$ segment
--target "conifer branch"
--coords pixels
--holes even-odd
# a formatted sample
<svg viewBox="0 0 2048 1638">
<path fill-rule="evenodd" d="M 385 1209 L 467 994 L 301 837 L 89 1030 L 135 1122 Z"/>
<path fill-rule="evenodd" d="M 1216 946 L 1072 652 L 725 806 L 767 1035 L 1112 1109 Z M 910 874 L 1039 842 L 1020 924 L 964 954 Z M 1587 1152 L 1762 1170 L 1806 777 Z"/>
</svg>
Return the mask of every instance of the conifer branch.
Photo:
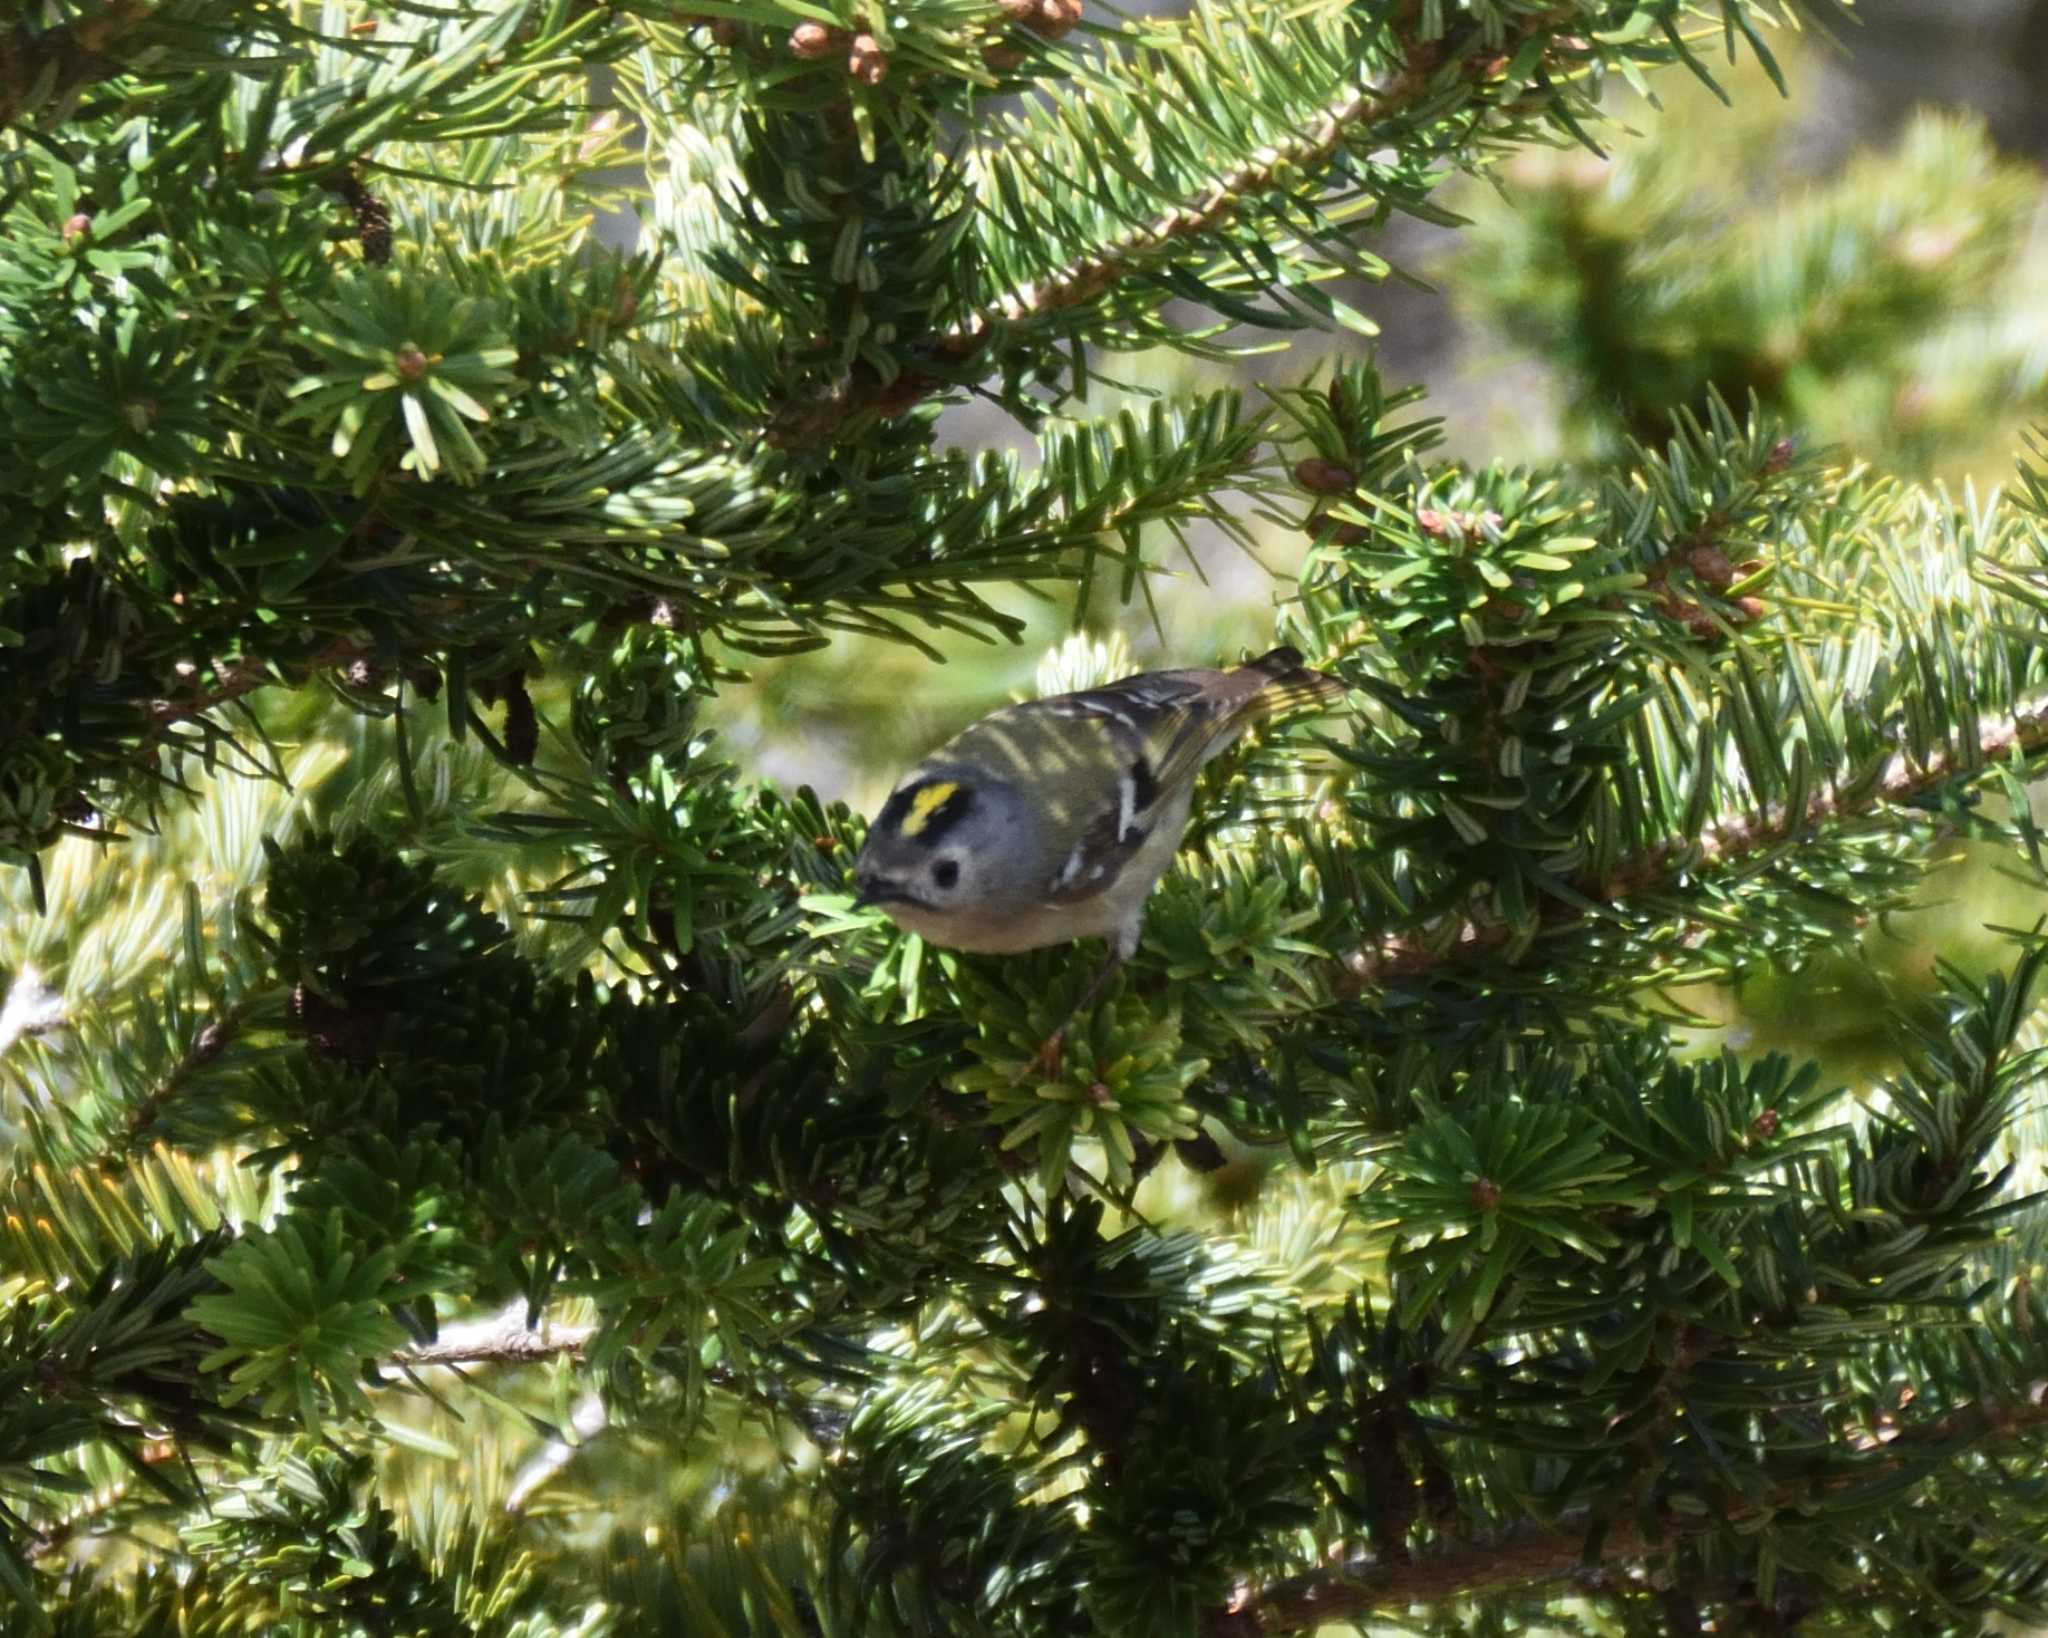
<svg viewBox="0 0 2048 1638">
<path fill-rule="evenodd" d="M 368 661 L 372 650 L 367 643 L 348 637 L 338 637 L 286 674 L 266 664 L 238 661 L 214 662 L 215 685 L 181 699 L 167 697 L 150 700 L 147 707 L 150 724 L 148 737 L 161 737 L 173 723 L 204 719 L 212 712 L 263 688 L 278 685 L 295 686 L 325 671 L 338 670 L 346 674 Z"/>
<path fill-rule="evenodd" d="M 1269 145 L 1210 183 L 1200 194 L 1107 241 L 1053 273 L 1013 287 L 964 320 L 907 351 L 948 373 L 931 373 L 912 367 L 885 383 L 877 379 L 844 381 L 821 399 L 789 406 L 775 418 L 781 442 L 800 445 L 827 438 L 844 420 L 870 409 L 897 416 L 945 386 L 952 375 L 979 358 L 1005 331 L 1070 312 L 1099 297 L 1122 280 L 1175 253 L 1185 241 L 1225 229 L 1247 202 L 1324 168 L 1358 132 L 1407 114 L 1432 92 L 1436 71 L 1450 52 L 1444 40 L 1408 40 L 1405 61 L 1384 85 L 1359 87 L 1330 103 L 1293 138 Z M 1543 27 L 1540 16 L 1507 33 L 1501 55 L 1479 61 L 1480 71 L 1502 61 Z"/>
<path fill-rule="evenodd" d="M 452 1328 L 433 1342 L 414 1344 L 383 1362 L 388 1370 L 407 1372 L 429 1367 L 512 1366 L 584 1361 L 600 1328 L 596 1323 L 526 1325 L 524 1305 L 516 1303 L 497 1316 Z M 844 1412 L 789 1392 L 770 1391 L 724 1366 L 710 1366 L 704 1376 L 715 1387 L 795 1419 L 815 1445 L 828 1450 L 842 1442 L 848 1418 Z"/>
<path fill-rule="evenodd" d="M 1200 1638 L 1270 1638 L 1356 1617 L 1370 1611 L 1432 1603 L 1599 1574 L 1601 1566 L 1585 1564 L 1582 1539 L 1561 1529 L 1520 1531 L 1405 1560 L 1360 1559 L 1332 1569 L 1289 1578 L 1230 1606 L 1204 1611 L 1197 1628 Z M 1642 1532 L 1632 1521 L 1617 1521 L 1605 1540 L 1604 1551 L 1618 1560 L 1644 1552 Z M 1672 1536 L 1686 1534 L 1687 1519 L 1670 1526 Z"/>
<path fill-rule="evenodd" d="M 1406 1559 L 1360 1557 L 1338 1566 L 1291 1577 L 1225 1607 L 1204 1611 L 1198 1625 L 1199 1638 L 1271 1638 L 1381 1611 L 1576 1580 L 1599 1581 L 1632 1561 L 1661 1557 L 1716 1526 L 1714 1517 L 1670 1513 L 1660 1519 L 1654 1540 L 1635 1516 L 1616 1517 L 1601 1535 L 1594 1560 L 1586 1558 L 1588 1515 L 1576 1512 L 1552 1527 L 1517 1531 Z M 1859 1453 L 1881 1443 L 1888 1458 L 1781 1484 L 1764 1500 L 1728 1506 L 1725 1521 L 1804 1508 L 1842 1490 L 1870 1486 L 1950 1446 L 1974 1447 L 2048 1430 L 2048 1382 L 2031 1384 L 2023 1402 L 1977 1400 L 1884 1439 L 1871 1435 L 1849 1441 Z"/>
<path fill-rule="evenodd" d="M 2028 757 L 2048 753 L 2048 696 L 2025 701 L 2013 710 L 1979 719 L 1974 752 L 1965 759 L 1945 750 L 1920 763 L 1903 752 L 1895 754 L 1876 777 L 1846 789 L 1838 783 L 1815 792 L 1797 815 L 1776 804 L 1757 816 L 1728 819 L 1706 827 L 1697 838 L 1667 838 L 1602 876 L 1583 876 L 1572 885 L 1579 894 L 1602 903 L 1619 905 L 1641 894 L 1669 889 L 1678 876 L 1729 865 L 1782 846 L 1809 828 L 1875 817 L 1882 807 L 1925 797 L 1953 779 L 1967 776 L 2018 751 Z M 1513 931 L 1503 922 L 1467 920 L 1449 941 L 1394 934 L 1358 948 L 1342 959 L 1348 975 L 1339 987 L 1348 994 L 1386 982 L 1417 979 L 1453 962 L 1489 953 L 1508 942 Z M 1550 930 L 1579 926 L 1586 918 L 1583 911 L 1555 902 L 1547 918 Z"/>
<path fill-rule="evenodd" d="M 133 1492 L 132 1480 L 124 1475 L 110 1480 L 82 1497 L 43 1527 L 28 1533 L 22 1541 L 25 1556 L 34 1559 L 64 1552 L 106 1518 L 117 1513 Z M 189 1459 L 186 1452 L 174 1438 L 149 1438 L 132 1452 L 133 1459 L 144 1468 L 157 1468 Z"/>
<path fill-rule="evenodd" d="M 1022 283 L 940 338 L 937 349 L 942 356 L 966 358 L 978 353 L 999 326 L 1023 324 L 1080 306 L 1175 248 L 1176 241 L 1222 230 L 1247 200 L 1278 187 L 1290 174 L 1314 170 L 1330 162 L 1353 130 L 1401 115 L 1429 89 L 1429 75 L 1440 55 L 1433 42 L 1430 49 L 1418 48 L 1386 88 L 1360 88 L 1335 101 L 1293 140 L 1268 146 L 1212 182 L 1202 194 L 1109 241 L 1046 278 Z"/>
<path fill-rule="evenodd" d="M 131 1112 L 123 1130 L 129 1147 L 139 1144 L 167 1105 L 200 1070 L 218 1058 L 239 1035 L 255 1004 L 255 997 L 246 995 L 203 1024 L 176 1062 Z"/>
<path fill-rule="evenodd" d="M 2020 703 L 2013 711 L 1979 719 L 1974 756 L 1964 761 L 1945 751 L 1919 764 L 1902 751 L 1891 758 L 1874 782 L 1859 790 L 1845 791 L 1838 786 L 1814 793 L 1798 816 L 1776 806 L 1754 819 L 1733 819 L 1708 827 L 1694 845 L 1673 838 L 1642 856 L 1640 861 L 1599 884 L 1604 897 L 1618 899 L 1669 878 L 1675 867 L 1717 866 L 1777 846 L 1808 827 L 1872 816 L 1881 804 L 1906 802 L 1930 793 L 1952 779 L 1970 775 L 2018 750 L 2025 756 L 2048 751 L 2048 697 Z"/>
</svg>

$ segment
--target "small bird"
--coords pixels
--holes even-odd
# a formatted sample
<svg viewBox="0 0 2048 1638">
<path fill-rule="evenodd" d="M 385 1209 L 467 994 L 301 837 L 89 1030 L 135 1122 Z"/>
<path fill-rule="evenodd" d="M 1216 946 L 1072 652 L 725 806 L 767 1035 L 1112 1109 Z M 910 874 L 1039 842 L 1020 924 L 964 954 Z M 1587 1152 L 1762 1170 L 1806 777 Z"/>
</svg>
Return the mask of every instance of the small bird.
<svg viewBox="0 0 2048 1638">
<path fill-rule="evenodd" d="M 1105 686 L 1005 707 L 977 720 L 902 777 L 871 826 L 855 866 L 857 903 L 880 905 L 899 925 L 938 946 L 973 952 L 1013 953 L 1089 936 L 1109 940 L 1109 957 L 1068 1018 L 1087 1008 L 1139 943 L 1147 897 L 1172 859 L 1187 823 L 1196 774 L 1254 722 L 1292 707 L 1342 696 L 1338 679 L 1305 667 L 1299 652 L 1282 646 L 1234 670 L 1180 669 L 1137 674 Z M 1039 1054 L 1057 1053 L 1064 1026 Z"/>
</svg>

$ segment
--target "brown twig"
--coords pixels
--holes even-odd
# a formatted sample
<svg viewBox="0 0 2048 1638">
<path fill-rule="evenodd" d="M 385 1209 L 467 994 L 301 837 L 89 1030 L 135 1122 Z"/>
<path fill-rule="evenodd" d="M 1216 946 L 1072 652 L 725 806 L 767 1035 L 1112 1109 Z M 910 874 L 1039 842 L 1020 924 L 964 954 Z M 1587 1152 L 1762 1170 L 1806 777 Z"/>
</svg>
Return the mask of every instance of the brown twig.
<svg viewBox="0 0 2048 1638">
<path fill-rule="evenodd" d="M 489 1319 L 453 1327 L 433 1343 L 413 1344 L 384 1362 L 392 1371 L 498 1365 L 517 1366 L 583 1360 L 599 1330 L 598 1324 L 547 1324 L 529 1329 L 524 1320 L 524 1305 L 517 1304 Z M 793 1392 L 764 1386 L 723 1365 L 708 1367 L 704 1378 L 713 1386 L 797 1421 L 814 1444 L 828 1451 L 842 1442 L 848 1418 L 845 1410 L 813 1402 Z"/>
<path fill-rule="evenodd" d="M 1568 1581 L 1599 1579 L 1635 1562 L 1666 1556 L 1687 1541 L 1716 1527 L 1713 1517 L 1675 1514 L 1661 1518 L 1653 1541 L 1635 1516 L 1615 1517 L 1599 1540 L 1596 1557 L 1587 1560 L 1589 1516 L 1576 1513 L 1557 1525 L 1514 1531 L 1404 1559 L 1362 1557 L 1281 1580 L 1202 1614 L 1197 1630 L 1201 1638 L 1271 1638 L 1380 1611 Z M 1798 1510 L 1826 1496 L 1874 1483 L 1918 1460 L 1939 1460 L 1944 1447 L 2012 1438 L 2048 1430 L 2048 1385 L 2036 1384 L 2021 1402 L 1976 1401 L 1888 1437 L 1881 1446 L 1887 1455 L 1787 1481 L 1763 1500 L 1731 1503 L 1723 1516 L 1729 1523 L 1771 1512 Z M 1866 1440 L 1859 1453 L 1877 1444 Z"/>
<path fill-rule="evenodd" d="M 1203 1611 L 1196 1629 L 1201 1638 L 1267 1638 L 1349 1619 L 1373 1610 L 1394 1609 L 1567 1580 L 1599 1571 L 1585 1563 L 1582 1537 L 1562 1528 L 1520 1531 L 1401 1560 L 1362 1559 L 1279 1581 L 1230 1605 Z M 1603 1544 L 1603 1558 L 1623 1559 L 1641 1555 L 1646 1545 L 1638 1526 L 1617 1520 Z"/>
<path fill-rule="evenodd" d="M 148 723 L 141 740 L 142 748 L 167 737 L 172 725 L 183 722 L 206 722 L 211 713 L 267 686 L 296 686 L 323 669 L 341 669 L 366 659 L 373 651 L 367 643 L 348 637 L 336 637 L 316 654 L 282 671 L 263 663 L 243 661 L 214 662 L 215 686 L 194 691 L 186 698 L 158 697 L 146 702 Z"/>
<path fill-rule="evenodd" d="M 147 708 L 150 721 L 150 737 L 159 736 L 173 723 L 200 719 L 216 709 L 281 680 L 265 665 L 231 662 L 216 667 L 218 685 L 186 699 L 162 697 L 150 701 Z"/>
</svg>

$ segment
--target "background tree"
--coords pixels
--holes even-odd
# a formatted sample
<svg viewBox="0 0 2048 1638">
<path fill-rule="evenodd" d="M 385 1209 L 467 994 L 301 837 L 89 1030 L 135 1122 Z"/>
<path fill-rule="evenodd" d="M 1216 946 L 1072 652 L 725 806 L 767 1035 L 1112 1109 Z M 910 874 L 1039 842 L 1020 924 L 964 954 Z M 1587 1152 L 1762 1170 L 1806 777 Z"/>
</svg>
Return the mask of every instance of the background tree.
<svg viewBox="0 0 2048 1638">
<path fill-rule="evenodd" d="M 1316 1629 L 1971 1632 L 2048 1607 L 2037 1117 L 2040 833 L 2027 794 L 2047 741 L 2048 474 L 1958 501 L 1925 477 L 2040 406 L 2008 317 L 2035 183 L 1965 127 L 1936 124 L 1777 217 L 1679 187 L 1666 145 L 1599 173 L 1525 156 L 1618 142 L 1611 98 L 1773 57 L 1791 15 L 1745 0 L 1224 1 L 1135 21 L 1056 0 L 859 5 L 215 4 L 20 7 L 0 33 L 0 893 L 0 1142 L 0 1618 L 11 1632 L 1264 1634 Z M 1137 650 L 1196 660 L 1276 626 L 1352 686 L 1351 708 L 1221 763 L 1137 956 L 1054 1077 L 1011 1084 L 1091 964 L 941 955 L 850 904 L 854 809 L 742 776 L 708 723 L 759 729 L 894 652 L 890 721 L 857 724 L 868 779 L 1017 679 L 933 669 L 937 654 L 1075 627 L 1035 683 L 1070 688 L 1132 664 L 1112 610 L 1154 613 Z M 1354 345 L 1263 364 L 1264 388 L 1197 369 L 1244 341 L 1370 330 L 1343 294 L 1388 272 L 1378 237 L 1501 159 L 1524 204 L 1469 252 L 1477 308 L 1544 339 L 1577 413 L 1541 465 L 1460 456 Z M 1851 959 L 1879 929 L 1924 928 L 1926 884 L 1965 842 L 1999 866 L 1973 958 L 1883 989 L 1898 1037 L 1874 1082 L 1813 1056 L 1701 1049 L 1698 984 Z M 1211 531 L 1298 553 L 1284 602 L 1215 617 L 1163 583 Z M 1967 341 L 1981 362 L 1929 441 L 1856 407 Z M 972 395 L 1014 422 L 1014 454 L 961 449 L 942 413 Z M 645 176 L 636 249 L 604 250 L 592 226 Z M 1886 472 L 1823 445 L 1880 430 Z"/>
</svg>

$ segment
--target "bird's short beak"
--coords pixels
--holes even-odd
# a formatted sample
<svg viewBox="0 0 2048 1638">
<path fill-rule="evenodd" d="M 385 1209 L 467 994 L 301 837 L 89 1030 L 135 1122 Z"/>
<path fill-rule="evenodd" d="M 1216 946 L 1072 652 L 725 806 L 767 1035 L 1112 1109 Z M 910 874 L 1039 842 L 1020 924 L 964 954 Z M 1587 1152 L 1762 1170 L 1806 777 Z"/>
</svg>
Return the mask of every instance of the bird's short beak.
<svg viewBox="0 0 2048 1638">
<path fill-rule="evenodd" d="M 855 878 L 856 894 L 853 905 L 855 909 L 876 906 L 883 906 L 910 901 L 911 895 L 905 892 L 901 884 L 889 876 L 877 874 Z"/>
</svg>

